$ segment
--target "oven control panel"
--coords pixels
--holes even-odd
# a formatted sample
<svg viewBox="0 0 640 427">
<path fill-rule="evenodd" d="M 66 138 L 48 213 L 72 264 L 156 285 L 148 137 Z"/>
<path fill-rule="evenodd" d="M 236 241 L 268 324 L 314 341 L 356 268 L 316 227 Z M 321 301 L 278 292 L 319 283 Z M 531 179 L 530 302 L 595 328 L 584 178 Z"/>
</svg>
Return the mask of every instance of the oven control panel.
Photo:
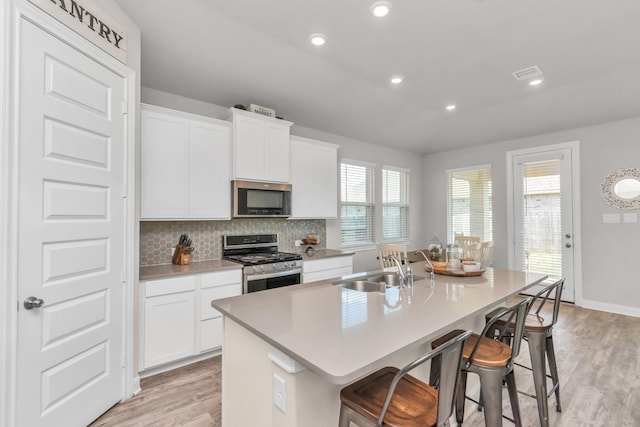
<svg viewBox="0 0 640 427">
<path fill-rule="evenodd" d="M 293 270 L 302 268 L 302 260 L 294 260 L 292 261 L 287 261 L 247 266 L 244 267 L 244 275 L 270 273 L 284 271 Z"/>
</svg>

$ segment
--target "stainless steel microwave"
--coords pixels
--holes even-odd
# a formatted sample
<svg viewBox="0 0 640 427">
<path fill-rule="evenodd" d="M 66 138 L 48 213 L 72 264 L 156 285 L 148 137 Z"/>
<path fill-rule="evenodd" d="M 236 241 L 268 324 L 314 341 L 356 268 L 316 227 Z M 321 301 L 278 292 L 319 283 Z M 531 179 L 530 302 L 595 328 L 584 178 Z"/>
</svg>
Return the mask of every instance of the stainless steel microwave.
<svg viewBox="0 0 640 427">
<path fill-rule="evenodd" d="M 231 181 L 232 189 L 232 205 L 234 218 L 263 217 L 288 217 L 291 213 L 291 196 L 292 188 L 291 184 L 238 180 Z"/>
</svg>

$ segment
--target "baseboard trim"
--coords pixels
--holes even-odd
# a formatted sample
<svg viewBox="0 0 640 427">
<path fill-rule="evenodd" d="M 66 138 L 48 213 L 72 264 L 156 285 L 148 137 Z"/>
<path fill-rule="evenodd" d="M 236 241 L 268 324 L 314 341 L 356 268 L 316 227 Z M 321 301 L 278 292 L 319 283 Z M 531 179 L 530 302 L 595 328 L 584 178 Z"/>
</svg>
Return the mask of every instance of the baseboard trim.
<svg viewBox="0 0 640 427">
<path fill-rule="evenodd" d="M 583 299 L 581 306 L 584 308 L 607 312 L 611 313 L 631 316 L 636 317 L 640 317 L 640 308 L 625 306 L 621 305 L 604 303 L 590 300 Z"/>
<path fill-rule="evenodd" d="M 135 377 L 134 377 L 132 381 L 132 386 L 133 394 L 134 396 L 141 392 L 140 380 L 140 376 L 139 375 Z"/>
<path fill-rule="evenodd" d="M 139 372 L 139 378 L 142 379 L 161 373 L 175 369 L 181 367 L 217 356 L 222 353 L 221 348 L 202 354 L 182 359 L 147 369 L 143 371 Z"/>
</svg>

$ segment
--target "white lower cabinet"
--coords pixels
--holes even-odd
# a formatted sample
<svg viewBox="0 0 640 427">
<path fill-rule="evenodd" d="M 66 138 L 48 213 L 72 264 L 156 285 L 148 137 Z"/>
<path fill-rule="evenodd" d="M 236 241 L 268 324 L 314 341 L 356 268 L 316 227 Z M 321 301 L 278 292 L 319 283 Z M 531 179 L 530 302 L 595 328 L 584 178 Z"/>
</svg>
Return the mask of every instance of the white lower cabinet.
<svg viewBox="0 0 640 427">
<path fill-rule="evenodd" d="M 192 355 L 195 341 L 194 325 L 195 307 L 195 292 L 197 284 L 197 276 L 183 276 L 169 279 L 148 281 L 144 285 L 144 310 L 143 346 L 144 350 L 143 366 L 146 368 L 166 363 Z"/>
<path fill-rule="evenodd" d="M 193 322 L 194 314 L 194 292 L 184 292 L 175 294 L 159 296 L 146 299 L 145 304 L 145 334 L 144 345 L 145 349 L 144 366 L 147 368 L 193 355 L 195 339 Z"/>
<path fill-rule="evenodd" d="M 141 282 L 141 371 L 189 358 L 221 347 L 223 334 L 223 318 L 221 313 L 211 307 L 211 300 L 239 295 L 242 293 L 242 269 L 224 270 L 224 271 Z"/>
<path fill-rule="evenodd" d="M 353 273 L 352 255 L 346 255 L 342 256 L 330 257 L 316 260 L 303 260 L 303 283 L 306 283 L 334 278 Z"/>
</svg>

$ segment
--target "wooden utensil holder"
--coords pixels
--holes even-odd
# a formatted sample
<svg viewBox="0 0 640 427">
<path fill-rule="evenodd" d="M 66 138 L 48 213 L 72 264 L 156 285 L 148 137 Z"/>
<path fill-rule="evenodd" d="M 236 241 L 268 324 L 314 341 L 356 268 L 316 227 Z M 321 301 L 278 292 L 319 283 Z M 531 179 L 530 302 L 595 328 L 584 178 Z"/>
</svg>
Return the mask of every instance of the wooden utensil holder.
<svg viewBox="0 0 640 427">
<path fill-rule="evenodd" d="M 178 244 L 175 249 L 172 259 L 172 264 L 177 265 L 189 265 L 191 261 L 191 254 L 186 252 L 188 248 L 185 246 Z"/>
</svg>

